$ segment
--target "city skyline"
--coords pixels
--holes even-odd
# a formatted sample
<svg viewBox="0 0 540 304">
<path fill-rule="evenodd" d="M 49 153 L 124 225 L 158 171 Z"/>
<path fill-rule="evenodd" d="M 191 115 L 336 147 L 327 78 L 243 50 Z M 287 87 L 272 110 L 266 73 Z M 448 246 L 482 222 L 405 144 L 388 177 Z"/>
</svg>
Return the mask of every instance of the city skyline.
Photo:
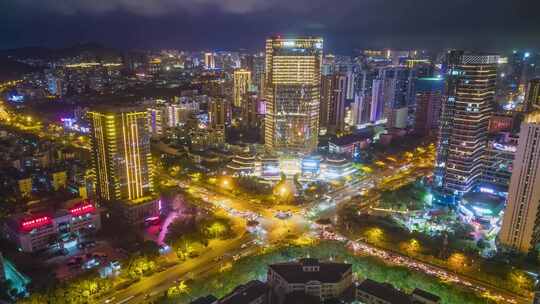
<svg viewBox="0 0 540 304">
<path fill-rule="evenodd" d="M 0 10 L 9 12 L 0 21 L 0 185 L 0 302 L 10 304 L 287 304 L 291 303 L 440 304 L 540 304 L 540 42 L 539 1 L 437 0 L 93 0 L 10 0 L 0 3 Z"/>
</svg>

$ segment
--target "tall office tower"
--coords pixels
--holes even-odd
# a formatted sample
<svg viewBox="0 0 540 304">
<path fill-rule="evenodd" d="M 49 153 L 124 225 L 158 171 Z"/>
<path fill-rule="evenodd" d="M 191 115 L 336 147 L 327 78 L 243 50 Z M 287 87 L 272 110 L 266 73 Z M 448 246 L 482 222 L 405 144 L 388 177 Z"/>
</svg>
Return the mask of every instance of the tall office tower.
<svg viewBox="0 0 540 304">
<path fill-rule="evenodd" d="M 327 76 L 332 75 L 335 71 L 336 67 L 335 63 L 336 59 L 334 55 L 332 54 L 327 54 L 323 56 L 323 58 L 321 66 L 321 70 L 322 76 Z"/>
<path fill-rule="evenodd" d="M 521 126 L 518 143 L 518 146 L 511 177 L 508 199 L 508 203 L 504 213 L 503 222 L 499 236 L 500 243 L 509 247 L 523 252 L 527 252 L 532 249 L 536 249 L 537 245 L 540 240 L 540 232 L 538 222 L 540 219 L 540 214 L 539 210 L 540 204 L 540 165 L 540 112 L 537 111 L 527 115 Z"/>
<path fill-rule="evenodd" d="M 321 99 L 319 109 L 319 131 L 320 135 L 326 135 L 328 127 L 328 121 L 330 102 L 332 94 L 332 75 L 321 75 Z"/>
<path fill-rule="evenodd" d="M 266 40 L 265 94 L 266 104 L 265 129 L 265 148 L 271 152 L 298 153 L 310 153 L 316 149 L 318 144 L 319 114 L 321 82 L 321 66 L 323 43 L 323 38 L 310 37 L 288 38 L 274 37 Z"/>
<path fill-rule="evenodd" d="M 210 99 L 208 106 L 208 119 L 209 121 L 208 126 L 212 129 L 224 129 L 226 124 L 230 121 L 231 111 L 230 107 L 230 103 L 224 98 L 214 97 Z"/>
<path fill-rule="evenodd" d="M 492 104 L 494 100 L 498 56 L 472 53 L 466 53 L 462 51 L 452 51 L 447 54 L 447 76 L 445 97 L 443 101 L 437 152 L 437 160 L 435 176 L 437 185 L 441 187 L 446 193 L 461 194 L 469 191 L 475 186 L 482 174 L 482 167 L 484 162 L 487 140 L 489 119 L 492 113 Z"/>
<path fill-rule="evenodd" d="M 132 108 L 111 108 L 88 112 L 91 131 L 91 139 L 93 159 L 93 165 L 96 175 L 96 191 L 100 199 L 108 201 L 130 201 L 137 202 L 153 194 L 153 166 L 150 148 L 150 135 L 148 127 L 147 112 L 143 110 Z"/>
<path fill-rule="evenodd" d="M 265 58 L 264 53 L 259 53 L 261 54 L 256 54 L 253 59 L 253 66 L 252 83 L 256 86 L 260 96 L 262 95 L 263 89 L 264 78 L 265 68 Z"/>
<path fill-rule="evenodd" d="M 538 78 L 530 81 L 529 82 L 525 99 L 525 111 L 527 112 L 531 112 L 536 110 L 540 110 L 540 78 Z"/>
<path fill-rule="evenodd" d="M 374 122 L 383 119 L 384 101 L 384 80 L 380 78 L 373 79 L 372 91 L 371 95 L 372 97 L 370 111 L 370 121 Z"/>
<path fill-rule="evenodd" d="M 403 108 L 408 107 L 412 99 L 412 84 L 411 80 L 412 74 L 410 69 L 405 67 L 390 67 L 381 69 L 380 73 L 380 77 L 383 81 L 383 98 L 384 102 L 383 117 L 387 119 L 387 125 L 390 127 L 398 127 L 395 123 L 398 119 L 396 113 L 403 113 Z"/>
<path fill-rule="evenodd" d="M 337 72 L 330 75 L 322 76 L 321 98 L 319 121 L 321 134 L 325 134 L 327 133 L 335 135 L 344 131 L 345 127 L 345 102 L 347 86 L 349 80 L 346 74 Z"/>
<path fill-rule="evenodd" d="M 514 51 L 512 55 L 509 58 L 508 63 L 510 67 L 509 75 L 505 77 L 508 82 L 509 87 L 515 92 L 522 92 L 530 79 L 534 76 L 535 58 L 535 54 L 527 51 Z"/>
<path fill-rule="evenodd" d="M 331 76 L 331 89 L 330 99 L 328 103 L 328 133 L 335 135 L 345 132 L 345 102 L 347 91 L 347 81 L 348 79 L 347 74 L 337 73 Z"/>
<path fill-rule="evenodd" d="M 208 52 L 204 54 L 204 60 L 205 68 L 208 69 L 215 69 L 216 65 L 215 64 L 215 54 L 210 52 Z"/>
<path fill-rule="evenodd" d="M 255 128 L 259 127 L 261 123 L 259 118 L 258 111 L 258 106 L 260 101 L 256 93 L 248 93 L 244 98 L 241 109 L 241 126 L 248 128 Z"/>
<path fill-rule="evenodd" d="M 233 105 L 238 108 L 241 107 L 241 104 L 244 97 L 249 90 L 251 83 L 251 71 L 244 69 L 239 69 L 234 71 L 233 78 L 234 78 L 233 95 Z"/>
<path fill-rule="evenodd" d="M 441 78 L 418 78 L 415 82 L 415 103 L 416 105 L 414 119 L 414 129 L 416 134 L 423 136 L 433 135 L 438 129 L 440 112 L 442 101 L 442 93 L 444 86 L 444 80 Z"/>
<path fill-rule="evenodd" d="M 163 134 L 164 122 L 164 118 L 165 108 L 161 106 L 155 106 L 147 109 L 148 121 L 149 132 L 150 132 L 152 136 L 157 137 L 161 136 Z"/>
<path fill-rule="evenodd" d="M 352 125 L 359 125 L 370 122 L 371 106 L 371 91 L 364 91 L 356 93 L 354 101 L 352 104 L 351 113 Z"/>
</svg>

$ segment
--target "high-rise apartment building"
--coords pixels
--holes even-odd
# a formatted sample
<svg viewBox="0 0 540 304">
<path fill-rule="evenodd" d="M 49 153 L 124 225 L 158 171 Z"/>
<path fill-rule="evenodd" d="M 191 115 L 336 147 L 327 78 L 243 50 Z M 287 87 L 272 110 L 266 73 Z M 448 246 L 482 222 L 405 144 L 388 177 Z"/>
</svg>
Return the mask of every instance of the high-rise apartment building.
<svg viewBox="0 0 540 304">
<path fill-rule="evenodd" d="M 244 69 L 239 69 L 234 71 L 233 78 L 234 78 L 233 95 L 233 105 L 238 108 L 240 107 L 243 99 L 250 88 L 251 82 L 251 71 Z"/>
<path fill-rule="evenodd" d="M 346 74 L 340 73 L 336 73 L 326 76 L 322 76 L 322 89 L 320 111 L 320 128 L 325 129 L 327 133 L 335 135 L 344 132 L 345 128 L 345 102 L 348 84 L 349 79 Z"/>
<path fill-rule="evenodd" d="M 96 176 L 96 191 L 100 200 L 113 201 L 126 201 L 137 202 L 151 196 L 153 192 L 153 166 L 150 148 L 150 135 L 148 124 L 147 111 L 133 108 L 109 108 L 111 109 L 88 111 L 91 130 L 91 137 L 93 160 L 93 166 Z"/>
<path fill-rule="evenodd" d="M 435 176 L 436 184 L 442 188 L 446 193 L 457 194 L 462 194 L 472 189 L 481 178 L 486 149 L 489 119 L 492 113 L 492 104 L 494 100 L 498 55 L 467 53 L 460 51 L 452 51 L 447 54 L 446 83 L 446 92 L 442 107 L 437 154 L 437 160 Z"/>
<path fill-rule="evenodd" d="M 504 245 L 522 252 L 527 252 L 536 247 L 540 239 L 540 232 L 538 224 L 540 214 L 539 210 L 540 204 L 540 158 L 540 112 L 534 112 L 526 117 L 521 126 L 518 143 L 517 151 L 513 167 L 508 198 L 508 203 L 504 213 L 503 222 L 499 236 L 500 242 Z"/>
<path fill-rule="evenodd" d="M 525 99 L 525 107 L 527 112 L 531 112 L 536 110 L 540 110 L 540 78 L 537 78 L 530 81 L 529 82 Z"/>
<path fill-rule="evenodd" d="M 323 44 L 323 39 L 315 37 L 305 37 L 291 38 L 273 37 L 266 40 L 266 61 L 264 95 L 267 103 L 265 121 L 265 148 L 271 152 L 296 153 L 310 153 L 317 148 L 318 139 L 321 80 L 321 67 Z"/>
<path fill-rule="evenodd" d="M 230 121 L 230 117 L 231 113 L 230 104 L 225 98 L 213 97 L 209 100 L 208 109 L 208 116 L 209 124 L 208 124 L 211 129 L 224 129 L 226 124 Z"/>
<path fill-rule="evenodd" d="M 415 105 L 416 103 L 414 126 L 415 133 L 419 135 L 426 136 L 434 134 L 438 130 L 440 112 L 442 101 L 442 93 L 444 86 L 444 80 L 441 78 L 420 78 L 415 81 Z"/>
</svg>

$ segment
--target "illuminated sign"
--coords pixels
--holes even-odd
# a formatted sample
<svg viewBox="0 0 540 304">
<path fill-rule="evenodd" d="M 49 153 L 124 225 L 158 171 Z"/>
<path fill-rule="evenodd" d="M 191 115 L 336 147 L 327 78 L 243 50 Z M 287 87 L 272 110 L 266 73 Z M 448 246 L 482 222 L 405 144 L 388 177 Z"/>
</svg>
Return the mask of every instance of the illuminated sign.
<svg viewBox="0 0 540 304">
<path fill-rule="evenodd" d="M 73 216 L 79 216 L 94 212 L 95 211 L 95 207 L 92 204 L 88 203 L 81 203 L 83 204 L 79 204 L 74 207 L 70 208 L 69 211 Z"/>
<path fill-rule="evenodd" d="M 517 151 L 517 147 L 516 146 L 504 145 L 497 143 L 493 143 L 493 147 L 498 150 L 502 151 L 511 152 L 515 153 Z"/>
<path fill-rule="evenodd" d="M 21 222 L 21 229 L 25 231 L 30 231 L 34 229 L 38 228 L 52 224 L 52 218 L 48 216 L 39 216 L 41 217 L 37 217 L 30 219 L 26 219 Z"/>
<path fill-rule="evenodd" d="M 282 45 L 284 46 L 282 47 L 293 47 L 295 46 L 295 42 L 293 41 L 283 41 Z"/>
<path fill-rule="evenodd" d="M 493 189 L 485 187 L 480 187 L 480 192 L 485 193 L 493 194 L 496 192 Z"/>
</svg>

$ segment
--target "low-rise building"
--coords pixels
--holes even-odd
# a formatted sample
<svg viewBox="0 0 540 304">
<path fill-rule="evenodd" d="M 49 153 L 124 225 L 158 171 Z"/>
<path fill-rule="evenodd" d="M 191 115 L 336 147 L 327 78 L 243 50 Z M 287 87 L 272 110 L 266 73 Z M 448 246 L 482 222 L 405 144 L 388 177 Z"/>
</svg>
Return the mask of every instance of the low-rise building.
<svg viewBox="0 0 540 304">
<path fill-rule="evenodd" d="M 232 292 L 220 299 L 217 303 L 220 304 L 266 304 L 268 296 L 268 285 L 262 282 L 257 280 L 253 280 L 243 285 L 236 287 Z"/>
<path fill-rule="evenodd" d="M 27 213 L 15 215 L 10 217 L 4 222 L 3 229 L 5 237 L 15 243 L 22 252 L 32 252 L 45 249 L 55 245 L 61 248 L 75 245 L 72 238 L 63 238 L 71 234 L 79 235 L 98 230 L 101 226 L 100 214 L 94 204 L 88 200 L 75 202 L 65 209 L 36 213 Z"/>
<path fill-rule="evenodd" d="M 439 297 L 426 291 L 416 288 L 410 295 L 396 288 L 392 284 L 386 283 L 381 283 L 368 279 L 367 279 L 356 285 L 356 299 L 362 303 L 369 304 L 436 304 L 441 303 Z"/>
<path fill-rule="evenodd" d="M 284 303 L 287 296 L 292 293 L 297 292 L 316 297 L 322 300 L 336 299 L 342 296 L 352 285 L 352 265 L 350 264 L 331 262 L 322 262 L 316 259 L 307 258 L 292 262 L 279 263 L 270 265 L 268 269 L 267 280 L 269 286 L 271 290 L 271 303 Z"/>
<path fill-rule="evenodd" d="M 370 138 L 365 136 L 351 134 L 335 138 L 330 140 L 328 144 L 329 153 L 336 154 L 341 154 L 345 155 L 349 158 L 353 158 L 357 156 L 361 149 L 367 149 L 370 143 Z"/>
</svg>

